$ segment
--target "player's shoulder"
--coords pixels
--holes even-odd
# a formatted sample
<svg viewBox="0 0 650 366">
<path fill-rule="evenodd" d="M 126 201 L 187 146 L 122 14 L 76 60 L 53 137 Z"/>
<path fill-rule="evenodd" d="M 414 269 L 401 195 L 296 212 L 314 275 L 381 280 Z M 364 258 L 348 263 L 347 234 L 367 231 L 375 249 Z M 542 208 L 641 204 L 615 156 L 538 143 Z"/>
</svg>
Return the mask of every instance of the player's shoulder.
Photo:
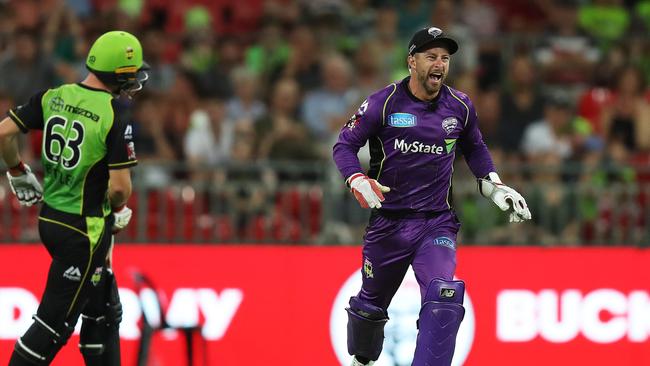
<svg viewBox="0 0 650 366">
<path fill-rule="evenodd" d="M 378 90 L 371 94 L 368 98 L 370 101 L 370 99 L 377 100 L 384 100 L 388 98 L 395 93 L 396 89 L 397 91 L 398 84 L 397 82 L 393 82 Z"/>
<path fill-rule="evenodd" d="M 469 96 L 465 93 L 459 90 L 453 88 L 445 84 L 445 85 L 442 87 L 446 89 L 447 99 L 451 105 L 455 105 L 458 109 L 458 110 L 468 114 L 466 115 L 475 114 L 474 106 Z"/>
<path fill-rule="evenodd" d="M 387 85 L 383 88 L 376 91 L 368 96 L 365 102 L 372 108 L 382 108 L 386 104 L 389 99 L 395 95 L 398 88 L 398 82 L 394 82 Z"/>
<path fill-rule="evenodd" d="M 468 104 L 468 105 L 472 103 L 470 97 L 465 93 L 457 89 L 453 88 L 446 84 L 444 84 L 444 86 L 452 99 L 455 99 L 461 101 L 466 104 Z"/>
</svg>

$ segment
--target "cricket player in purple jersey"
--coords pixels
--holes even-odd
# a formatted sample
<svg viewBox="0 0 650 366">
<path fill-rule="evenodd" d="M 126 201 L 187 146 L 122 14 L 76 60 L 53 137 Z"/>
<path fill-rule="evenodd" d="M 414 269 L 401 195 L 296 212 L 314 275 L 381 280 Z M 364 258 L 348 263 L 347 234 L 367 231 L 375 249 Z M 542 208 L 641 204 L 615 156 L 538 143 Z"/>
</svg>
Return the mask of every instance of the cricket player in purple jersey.
<svg viewBox="0 0 650 366">
<path fill-rule="evenodd" d="M 364 237 L 363 254 L 362 287 L 359 293 L 350 299 L 348 311 L 348 351 L 353 357 L 352 366 L 372 365 L 381 353 L 388 307 L 408 268 L 412 264 L 421 292 L 422 302 L 418 324 L 419 330 L 412 366 L 450 366 L 454 352 L 456 336 L 463 317 L 464 282 L 453 280 L 456 264 L 456 239 L 460 224 L 451 205 L 451 182 L 456 149 L 460 150 L 478 181 L 479 193 L 493 201 L 502 211 L 509 211 L 511 223 L 531 219 L 531 214 L 523 197 L 500 180 L 478 127 L 477 114 L 471 101 L 466 95 L 444 84 L 450 65 L 450 56 L 458 50 L 458 44 L 435 26 L 417 31 L 410 40 L 407 59 L 410 76 L 369 96 L 342 129 L 333 150 L 335 163 L 361 206 L 372 208 L 372 214 Z M 363 173 L 356 153 L 369 141 L 371 157 L 368 175 Z"/>
</svg>

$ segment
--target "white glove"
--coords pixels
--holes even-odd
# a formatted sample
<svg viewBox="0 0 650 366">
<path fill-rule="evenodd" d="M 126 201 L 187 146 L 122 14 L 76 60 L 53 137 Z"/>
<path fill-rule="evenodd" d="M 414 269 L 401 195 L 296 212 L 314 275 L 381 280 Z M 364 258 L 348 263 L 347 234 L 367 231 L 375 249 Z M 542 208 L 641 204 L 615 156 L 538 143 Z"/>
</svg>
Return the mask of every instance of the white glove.
<svg viewBox="0 0 650 366">
<path fill-rule="evenodd" d="M 511 210 L 508 221 L 516 223 L 531 219 L 531 213 L 524 198 L 517 192 L 513 189 L 503 184 L 498 176 L 495 172 L 490 172 L 487 179 L 478 179 L 479 192 L 485 197 L 491 199 L 501 210 L 506 211 Z"/>
<path fill-rule="evenodd" d="M 16 170 L 22 171 L 23 174 L 16 176 L 13 175 L 9 172 L 6 173 L 12 191 L 16 196 L 21 205 L 30 206 L 39 202 L 42 201 L 43 195 L 43 191 L 42 187 L 28 165 L 21 162 Z"/>
<path fill-rule="evenodd" d="M 118 209 L 113 211 L 113 215 L 115 220 L 112 229 L 114 234 L 124 229 L 129 223 L 131 219 L 132 215 L 132 210 L 125 205 Z"/>
<path fill-rule="evenodd" d="M 362 173 L 355 173 L 347 179 L 347 180 L 352 192 L 357 200 L 363 208 L 380 208 L 384 198 L 383 193 L 389 192 L 390 188 L 382 185 L 375 180 L 368 177 Z"/>
</svg>

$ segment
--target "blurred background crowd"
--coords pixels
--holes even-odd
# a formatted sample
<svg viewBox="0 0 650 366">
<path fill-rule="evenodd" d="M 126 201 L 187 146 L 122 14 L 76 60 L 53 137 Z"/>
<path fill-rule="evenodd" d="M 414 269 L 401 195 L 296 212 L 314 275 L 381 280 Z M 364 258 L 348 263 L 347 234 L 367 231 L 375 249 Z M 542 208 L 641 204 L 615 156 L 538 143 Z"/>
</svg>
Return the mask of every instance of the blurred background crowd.
<svg viewBox="0 0 650 366">
<path fill-rule="evenodd" d="M 69 0 L 0 0 L 0 110 L 25 102 L 33 92 L 62 83 L 81 81 L 85 73 L 85 56 L 90 43 L 108 29 L 124 29 L 137 35 L 143 43 L 145 58 L 152 68 L 146 90 L 135 97 L 133 113 L 135 144 L 140 165 L 134 169 L 136 221 L 122 240 L 178 242 L 266 242 L 342 244 L 360 243 L 367 214 L 357 207 L 331 163 L 331 149 L 339 131 L 368 94 L 406 76 L 407 43 L 414 31 L 431 24 L 442 29 L 460 43 L 460 50 L 452 59 L 448 84 L 470 95 L 479 114 L 480 127 L 504 180 L 524 194 L 533 212 L 533 223 L 515 226 L 506 224 L 505 216 L 476 192 L 476 183 L 460 157 L 454 179 L 454 203 L 463 223 L 459 241 L 464 244 L 617 245 L 650 243 L 650 42 L 650 1 L 594 0 Z M 6 185 L 2 197 L 0 238 L 4 241 L 35 241 L 34 211 L 20 211 L 8 200 Z M 40 135 L 28 134 L 22 154 L 35 167 L 40 153 Z"/>
</svg>

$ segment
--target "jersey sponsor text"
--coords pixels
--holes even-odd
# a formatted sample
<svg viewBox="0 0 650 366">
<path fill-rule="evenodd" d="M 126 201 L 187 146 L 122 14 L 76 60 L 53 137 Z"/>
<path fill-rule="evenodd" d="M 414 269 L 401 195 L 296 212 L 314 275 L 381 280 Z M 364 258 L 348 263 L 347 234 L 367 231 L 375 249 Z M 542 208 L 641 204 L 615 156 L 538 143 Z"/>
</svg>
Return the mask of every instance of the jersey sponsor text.
<svg viewBox="0 0 650 366">
<path fill-rule="evenodd" d="M 443 146 L 439 146 L 435 144 L 429 145 L 419 141 L 414 141 L 410 143 L 407 142 L 403 139 L 395 139 L 394 144 L 394 150 L 400 150 L 403 154 L 411 152 L 414 153 L 423 153 L 441 155 L 445 154 L 445 150 Z"/>
</svg>

